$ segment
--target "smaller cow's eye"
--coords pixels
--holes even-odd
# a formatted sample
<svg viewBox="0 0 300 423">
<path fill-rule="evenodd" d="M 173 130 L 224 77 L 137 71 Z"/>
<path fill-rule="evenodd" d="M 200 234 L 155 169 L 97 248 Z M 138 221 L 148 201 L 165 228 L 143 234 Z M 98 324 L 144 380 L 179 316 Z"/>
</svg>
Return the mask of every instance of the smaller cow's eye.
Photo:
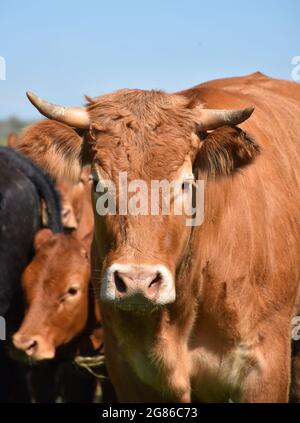
<svg viewBox="0 0 300 423">
<path fill-rule="evenodd" d="M 70 287 L 68 290 L 68 295 L 73 296 L 75 296 L 78 292 L 79 289 L 76 287 Z"/>
</svg>

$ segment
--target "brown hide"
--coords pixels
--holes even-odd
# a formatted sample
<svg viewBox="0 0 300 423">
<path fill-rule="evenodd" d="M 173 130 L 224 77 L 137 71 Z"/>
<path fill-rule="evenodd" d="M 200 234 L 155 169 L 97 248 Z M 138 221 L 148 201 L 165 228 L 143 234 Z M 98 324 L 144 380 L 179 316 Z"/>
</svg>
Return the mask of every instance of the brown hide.
<svg viewBox="0 0 300 423">
<path fill-rule="evenodd" d="M 205 219 L 202 225 L 193 229 L 186 227 L 182 216 L 95 216 L 95 234 L 98 251 L 95 267 L 96 290 L 101 284 L 100 272 L 114 262 L 141 264 L 163 264 L 170 271 L 175 282 L 176 302 L 150 312 L 125 311 L 113 305 L 101 304 L 105 333 L 105 353 L 111 377 L 120 401 L 214 401 L 287 402 L 290 381 L 291 349 L 291 322 L 299 281 L 300 257 L 300 189 L 300 86 L 292 82 L 275 80 L 258 73 L 249 76 L 209 82 L 174 95 L 154 91 L 124 90 L 91 100 L 87 106 L 91 125 L 80 141 L 77 134 L 45 141 L 40 137 L 39 150 L 25 137 L 20 143 L 21 150 L 43 165 L 55 175 L 78 174 L 78 165 L 87 157 L 83 153 L 89 145 L 89 156 L 99 176 L 116 181 L 119 171 L 127 171 L 130 180 L 173 179 L 180 177 L 183 168 L 193 169 L 195 177 L 205 180 Z M 197 110 L 201 104 L 207 108 L 222 109 L 241 109 L 253 104 L 256 110 L 250 119 L 238 127 L 222 127 L 203 133 Z"/>
</svg>

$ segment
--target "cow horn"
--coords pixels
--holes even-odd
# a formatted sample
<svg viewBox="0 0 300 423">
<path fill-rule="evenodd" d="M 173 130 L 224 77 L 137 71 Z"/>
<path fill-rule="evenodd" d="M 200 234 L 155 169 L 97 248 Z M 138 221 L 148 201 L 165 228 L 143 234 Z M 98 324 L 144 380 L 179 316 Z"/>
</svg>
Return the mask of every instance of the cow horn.
<svg viewBox="0 0 300 423">
<path fill-rule="evenodd" d="M 84 107 L 68 107 L 52 104 L 40 98 L 31 92 L 27 92 L 26 94 L 31 103 L 35 106 L 40 113 L 46 117 L 68 125 L 77 128 L 88 129 L 90 124 L 89 117 L 88 113 Z"/>
<path fill-rule="evenodd" d="M 249 118 L 254 111 L 254 107 L 252 106 L 247 108 L 235 110 L 206 109 L 198 109 L 197 114 L 197 121 L 201 127 L 202 130 L 210 130 L 215 129 L 221 126 L 228 125 L 237 125 L 243 122 Z"/>
</svg>

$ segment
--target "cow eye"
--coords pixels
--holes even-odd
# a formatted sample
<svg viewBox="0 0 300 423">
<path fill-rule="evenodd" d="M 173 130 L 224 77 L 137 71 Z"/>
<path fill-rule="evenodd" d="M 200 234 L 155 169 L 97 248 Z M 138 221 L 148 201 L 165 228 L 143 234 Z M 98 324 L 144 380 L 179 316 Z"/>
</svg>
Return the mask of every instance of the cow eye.
<svg viewBox="0 0 300 423">
<path fill-rule="evenodd" d="M 67 292 L 69 294 L 67 295 L 74 296 L 78 293 L 79 289 L 80 288 L 74 287 L 70 287 Z"/>
<path fill-rule="evenodd" d="M 184 181 L 182 184 L 182 191 L 184 192 L 188 191 L 188 190 L 190 186 L 190 182 L 188 181 Z"/>
<path fill-rule="evenodd" d="M 192 185 L 193 187 L 195 183 L 195 180 L 193 176 L 192 175 L 187 177 L 186 177 L 183 182 L 182 185 L 182 191 L 187 192 L 188 192 L 188 191 Z"/>
</svg>

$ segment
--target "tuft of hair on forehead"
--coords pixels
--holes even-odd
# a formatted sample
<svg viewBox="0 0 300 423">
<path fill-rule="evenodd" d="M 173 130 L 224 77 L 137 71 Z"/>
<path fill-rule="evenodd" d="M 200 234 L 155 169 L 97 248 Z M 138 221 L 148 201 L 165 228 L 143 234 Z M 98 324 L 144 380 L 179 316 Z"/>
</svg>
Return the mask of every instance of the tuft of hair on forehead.
<svg viewBox="0 0 300 423">
<path fill-rule="evenodd" d="M 22 132 L 20 136 L 17 148 L 20 152 L 35 162 L 49 173 L 52 177 L 58 181 L 62 179 L 66 179 L 72 182 L 79 181 L 82 163 L 83 138 L 76 132 L 76 130 L 56 121 L 48 120 L 44 120 L 33 124 L 25 128 Z"/>
<path fill-rule="evenodd" d="M 187 141 L 196 126 L 191 111 L 188 106 L 190 101 L 185 96 L 174 94 L 169 94 L 162 91 L 131 90 L 127 89 L 123 89 L 107 95 L 88 100 L 87 108 L 90 116 L 92 133 L 94 128 L 96 133 L 101 132 L 102 136 L 106 133 L 114 136 L 115 139 L 124 140 L 126 145 L 140 145 L 143 149 L 148 146 L 152 147 L 157 140 L 161 144 L 174 142 L 176 138 Z M 123 145 L 121 140 L 118 145 Z"/>
<path fill-rule="evenodd" d="M 188 106 L 189 100 L 182 95 L 170 94 L 160 90 L 123 89 L 109 94 L 94 98 L 88 97 L 87 108 L 92 121 L 102 118 L 103 121 L 113 121 L 122 118 L 131 117 L 136 119 L 145 124 L 150 121 L 160 119 L 163 117 L 163 112 L 172 111 L 177 112 L 182 111 Z"/>
<path fill-rule="evenodd" d="M 91 133 L 93 140 L 90 145 L 94 153 L 94 157 L 106 172 L 125 171 L 135 177 L 139 175 L 145 177 L 167 177 L 177 170 L 184 162 L 186 155 L 191 151 L 192 133 L 196 126 L 192 118 L 192 113 L 187 107 L 189 100 L 182 96 L 174 94 L 168 94 L 162 91 L 126 90 L 121 90 L 110 94 L 89 100 L 87 107 L 91 121 Z"/>
</svg>

